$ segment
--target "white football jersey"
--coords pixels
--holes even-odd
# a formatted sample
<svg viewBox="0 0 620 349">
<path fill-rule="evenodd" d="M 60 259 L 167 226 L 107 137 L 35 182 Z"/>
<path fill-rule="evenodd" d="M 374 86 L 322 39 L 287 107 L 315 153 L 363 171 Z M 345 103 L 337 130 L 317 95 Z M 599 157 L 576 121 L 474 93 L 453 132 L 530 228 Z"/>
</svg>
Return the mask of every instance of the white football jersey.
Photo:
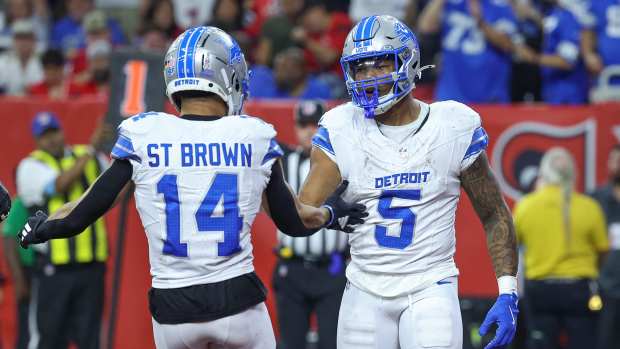
<svg viewBox="0 0 620 349">
<path fill-rule="evenodd" d="M 119 138 L 112 151 L 112 158 L 129 159 L 133 167 L 132 179 L 135 184 L 136 205 L 147 236 L 153 288 L 175 288 L 222 281 L 254 271 L 250 230 L 253 221 L 260 208 L 261 198 L 270 176 L 272 163 L 283 153 L 274 138 L 276 133 L 272 126 L 256 118 L 244 116 L 228 116 L 210 121 L 199 118 L 180 118 L 164 113 L 148 112 L 123 121 L 119 127 Z"/>
<path fill-rule="evenodd" d="M 337 164 L 343 179 L 350 181 L 344 199 L 366 205 L 369 215 L 364 223 L 356 227 L 355 232 L 349 235 L 352 259 L 347 269 L 347 277 L 357 287 L 382 297 L 394 297 L 403 295 L 459 273 L 454 261 L 455 245 L 455 215 L 460 193 L 460 173 L 472 163 L 486 147 L 488 139 L 477 113 L 463 104 L 451 101 L 428 104 L 421 102 L 420 126 L 412 129 L 411 134 L 399 143 L 383 135 L 375 120 L 365 118 L 363 110 L 349 103 L 336 107 L 324 115 L 313 141 L 314 146 L 320 149 Z"/>
</svg>

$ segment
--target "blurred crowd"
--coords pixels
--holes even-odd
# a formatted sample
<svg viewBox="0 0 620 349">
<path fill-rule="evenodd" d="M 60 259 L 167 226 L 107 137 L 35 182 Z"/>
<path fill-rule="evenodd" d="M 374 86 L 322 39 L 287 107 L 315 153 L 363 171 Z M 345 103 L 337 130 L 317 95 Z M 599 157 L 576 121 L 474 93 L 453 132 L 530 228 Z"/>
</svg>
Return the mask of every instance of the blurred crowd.
<svg viewBox="0 0 620 349">
<path fill-rule="evenodd" d="M 244 51 L 252 69 L 251 94 L 254 98 L 340 99 L 347 97 L 339 62 L 340 53 L 348 32 L 357 21 L 366 16 L 377 14 L 390 14 L 406 22 L 418 35 L 423 64 L 435 64 L 437 68 L 426 72 L 418 86 L 418 97 L 438 100 L 453 99 L 468 103 L 546 102 L 556 104 L 579 104 L 620 98 L 620 3 L 610 0 L 238 0 L 0 0 L 0 63 L 4 68 L 0 78 L 0 93 L 8 95 L 45 96 L 55 99 L 107 93 L 110 76 L 110 55 L 121 46 L 161 54 L 178 34 L 191 26 L 210 25 L 220 27 L 234 36 Z"/>
</svg>

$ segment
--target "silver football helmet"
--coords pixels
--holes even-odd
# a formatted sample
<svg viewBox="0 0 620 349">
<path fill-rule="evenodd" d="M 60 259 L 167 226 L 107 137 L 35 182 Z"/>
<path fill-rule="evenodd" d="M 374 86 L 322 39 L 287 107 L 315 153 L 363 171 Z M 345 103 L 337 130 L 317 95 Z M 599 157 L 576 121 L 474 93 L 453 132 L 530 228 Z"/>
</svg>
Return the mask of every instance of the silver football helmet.
<svg viewBox="0 0 620 349">
<path fill-rule="evenodd" d="M 229 35 L 219 28 L 202 26 L 188 29 L 177 38 L 168 49 L 165 58 L 164 75 L 166 86 L 166 94 L 179 111 L 180 107 L 173 97 L 175 93 L 182 91 L 200 91 L 214 93 L 225 101 L 228 107 L 228 115 L 235 115 L 240 113 L 245 99 L 248 95 L 249 88 L 248 84 L 249 76 L 248 68 L 243 54 L 237 42 Z"/>
<path fill-rule="evenodd" d="M 344 73 L 346 86 L 354 104 L 364 109 L 366 118 L 372 118 L 385 112 L 415 88 L 415 80 L 420 78 L 423 70 L 433 66 L 420 67 L 420 53 L 417 39 L 414 34 L 407 26 L 397 19 L 388 15 L 366 17 L 354 26 L 346 38 L 340 62 Z M 386 75 L 360 80 L 355 79 L 356 68 L 363 62 L 370 63 L 374 60 L 387 58 L 394 61 L 394 71 Z M 382 96 L 379 95 L 379 86 L 384 84 L 391 85 L 390 92 Z"/>
</svg>

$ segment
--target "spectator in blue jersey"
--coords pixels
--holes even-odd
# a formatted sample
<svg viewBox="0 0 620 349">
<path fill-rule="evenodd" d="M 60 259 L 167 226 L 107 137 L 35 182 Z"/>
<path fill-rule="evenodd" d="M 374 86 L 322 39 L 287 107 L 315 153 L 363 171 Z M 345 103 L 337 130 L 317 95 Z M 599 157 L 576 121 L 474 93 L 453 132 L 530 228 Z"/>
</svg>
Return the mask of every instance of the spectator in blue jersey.
<svg viewBox="0 0 620 349">
<path fill-rule="evenodd" d="M 545 0 L 551 5 L 546 9 L 543 24 L 543 36 L 542 53 L 537 53 L 525 46 L 521 46 L 518 50 L 518 55 L 525 60 L 540 67 L 542 78 L 542 101 L 553 104 L 580 104 L 587 103 L 588 82 L 586 70 L 579 51 L 581 25 L 573 13 L 565 6 L 567 2 L 554 0 Z"/>
<path fill-rule="evenodd" d="M 424 10 L 419 19 L 419 31 L 423 34 L 430 34 L 441 31 L 442 53 L 435 95 L 436 100 L 452 99 L 465 103 L 506 103 L 510 101 L 509 89 L 511 68 L 511 53 L 514 48 L 514 42 L 518 37 L 516 29 L 516 18 L 508 0 L 432 0 Z"/>
<path fill-rule="evenodd" d="M 51 47 L 62 49 L 65 54 L 72 59 L 77 50 L 86 46 L 86 34 L 82 25 L 82 21 L 86 15 L 94 9 L 93 0 L 65 0 L 65 4 L 68 14 L 53 25 L 50 41 Z M 113 45 L 125 44 L 125 37 L 119 24 L 113 19 L 107 18 L 106 22 L 110 35 L 110 40 Z"/>
<path fill-rule="evenodd" d="M 595 76 L 597 76 L 605 69 L 612 66 L 617 66 L 620 70 L 620 2 L 616 0 L 594 0 L 589 3 L 588 15 L 584 24 L 581 37 L 581 46 L 584 62 L 589 72 Z M 609 84 L 620 86 L 620 75 L 616 78 L 612 78 Z"/>
<path fill-rule="evenodd" d="M 291 47 L 281 52 L 275 56 L 273 71 L 265 66 L 255 66 L 252 70 L 252 75 L 250 78 L 250 96 L 256 98 L 272 98 L 276 99 L 283 98 L 316 99 L 331 99 L 330 87 L 322 81 L 308 74 L 306 70 L 306 63 L 303 50 L 295 47 Z"/>
</svg>

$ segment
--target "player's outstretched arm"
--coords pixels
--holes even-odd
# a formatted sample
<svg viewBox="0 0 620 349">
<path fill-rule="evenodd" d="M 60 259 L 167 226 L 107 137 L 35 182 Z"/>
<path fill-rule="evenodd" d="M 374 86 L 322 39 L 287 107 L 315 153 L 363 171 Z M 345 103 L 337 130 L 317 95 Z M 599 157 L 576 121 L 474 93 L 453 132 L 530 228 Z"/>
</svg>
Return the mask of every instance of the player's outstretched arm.
<svg viewBox="0 0 620 349">
<path fill-rule="evenodd" d="M 279 161 L 273 164 L 271 177 L 264 194 L 263 205 L 266 203 L 265 211 L 269 214 L 278 228 L 286 234 L 293 236 L 309 236 L 321 228 L 326 227 L 351 232 L 353 225 L 362 223 L 364 218 L 367 214 L 363 205 L 345 203 L 341 197 L 348 183 L 343 183 L 326 199 L 321 207 L 316 207 L 300 202 L 284 178 L 281 164 Z M 340 226 L 338 219 L 346 216 L 350 217 L 345 226 Z"/>
<path fill-rule="evenodd" d="M 336 163 L 329 158 L 322 150 L 313 147 L 311 153 L 309 173 L 304 182 L 299 194 L 299 199 L 302 203 L 316 207 L 320 206 L 327 198 L 331 194 L 335 191 L 342 181 L 340 172 Z"/>
<path fill-rule="evenodd" d="M 23 230 L 19 233 L 18 238 L 20 245 L 24 248 L 31 244 L 42 243 L 50 239 L 71 237 L 77 235 L 103 215 L 114 203 L 119 194 L 130 180 L 132 175 L 132 165 L 126 160 L 115 160 L 110 168 L 104 172 L 82 196 L 76 201 L 67 203 L 48 218 L 43 212 L 39 211 L 36 215 L 29 218 Z"/>
<path fill-rule="evenodd" d="M 486 155 L 484 151 L 468 168 L 461 173 L 461 184 L 471 201 L 473 206 L 483 225 L 486 233 L 488 250 L 492 260 L 497 278 L 500 294 L 496 302 L 486 316 L 479 329 L 480 335 L 485 335 L 493 324 L 498 324 L 495 336 L 485 349 L 500 347 L 511 342 L 516 331 L 516 323 L 518 311 L 518 300 L 516 292 L 516 278 L 518 259 L 515 231 L 511 215 L 502 195 L 498 184 L 489 166 Z"/>
</svg>

